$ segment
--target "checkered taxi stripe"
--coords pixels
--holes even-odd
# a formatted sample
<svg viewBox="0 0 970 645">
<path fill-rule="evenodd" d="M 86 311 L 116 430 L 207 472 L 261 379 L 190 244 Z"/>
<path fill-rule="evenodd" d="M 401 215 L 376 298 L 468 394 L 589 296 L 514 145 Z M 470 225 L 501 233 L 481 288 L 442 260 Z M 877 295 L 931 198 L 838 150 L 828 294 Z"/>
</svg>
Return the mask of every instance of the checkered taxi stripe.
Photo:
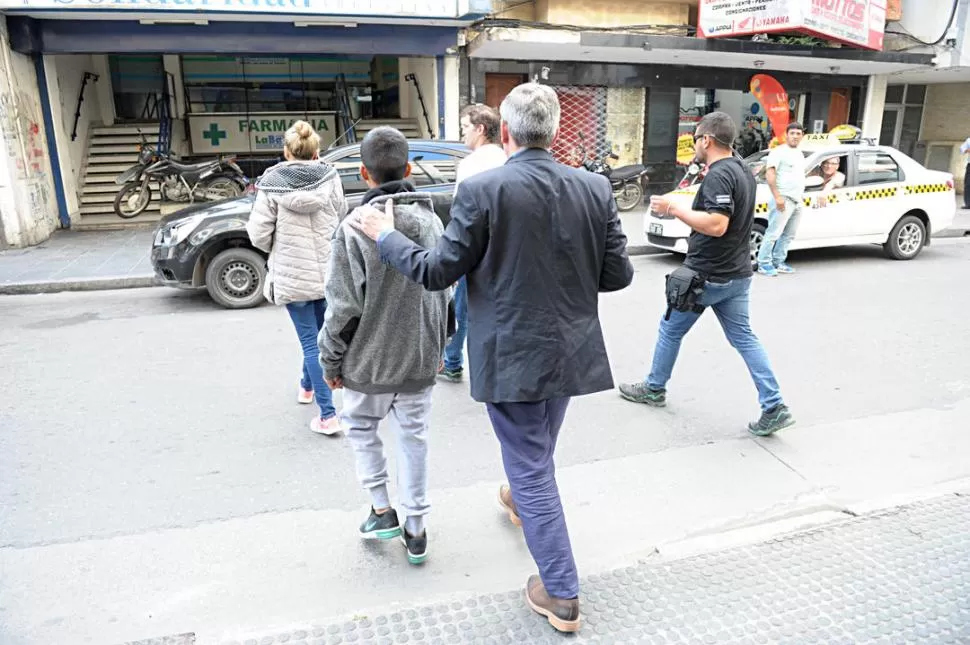
<svg viewBox="0 0 970 645">
<path fill-rule="evenodd" d="M 898 187 L 894 187 L 890 188 L 883 188 L 864 190 L 860 190 L 854 193 L 852 197 L 853 201 L 857 201 L 888 198 L 895 197 L 898 191 Z"/>
<path fill-rule="evenodd" d="M 950 192 L 954 189 L 946 184 L 919 184 L 917 185 L 911 185 L 905 186 L 905 195 L 944 192 Z"/>
</svg>

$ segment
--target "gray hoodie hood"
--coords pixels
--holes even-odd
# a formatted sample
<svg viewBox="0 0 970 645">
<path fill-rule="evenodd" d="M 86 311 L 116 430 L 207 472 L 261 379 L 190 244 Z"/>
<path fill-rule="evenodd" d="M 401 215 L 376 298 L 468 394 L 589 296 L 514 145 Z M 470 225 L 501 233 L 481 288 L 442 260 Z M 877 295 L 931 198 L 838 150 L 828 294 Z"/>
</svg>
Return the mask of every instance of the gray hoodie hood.
<svg viewBox="0 0 970 645">
<path fill-rule="evenodd" d="M 402 192 L 397 194 L 376 197 L 369 201 L 368 205 L 383 210 L 388 199 L 392 199 L 394 206 L 394 228 L 413 241 L 419 243 L 432 225 L 432 220 L 438 220 L 431 195 L 426 193 L 410 192 Z"/>
<path fill-rule="evenodd" d="M 256 189 L 274 197 L 282 206 L 295 213 L 310 214 L 326 208 L 330 200 L 330 191 L 324 188 L 329 181 L 339 181 L 337 172 L 330 164 L 316 160 L 284 162 L 269 168 L 259 179 L 256 184 Z"/>
</svg>

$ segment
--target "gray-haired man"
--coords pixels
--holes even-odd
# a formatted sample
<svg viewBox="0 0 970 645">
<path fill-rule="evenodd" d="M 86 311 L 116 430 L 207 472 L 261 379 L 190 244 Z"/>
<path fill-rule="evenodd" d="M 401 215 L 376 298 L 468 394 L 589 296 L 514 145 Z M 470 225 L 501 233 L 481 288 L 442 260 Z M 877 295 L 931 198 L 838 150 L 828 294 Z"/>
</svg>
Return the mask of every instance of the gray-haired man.
<svg viewBox="0 0 970 645">
<path fill-rule="evenodd" d="M 433 290 L 444 289 L 467 274 L 469 318 L 468 342 L 472 397 L 485 403 L 502 451 L 504 467 L 511 486 L 500 489 L 500 499 L 514 523 L 520 523 L 541 575 L 530 577 L 527 586 L 527 603 L 560 631 L 577 631 L 580 626 L 578 577 L 555 476 L 554 457 L 556 443 L 570 397 L 611 389 L 613 383 L 598 316 L 598 292 L 621 290 L 632 282 L 633 272 L 608 179 L 556 163 L 548 150 L 558 132 L 560 108 L 556 93 L 547 86 L 529 83 L 516 87 L 501 104 L 501 140 L 510 157 L 505 165 L 468 178 L 459 186 L 451 212 L 451 221 L 434 249 L 423 249 L 395 230 L 392 218 L 382 210 L 363 208 L 354 215 L 352 223 L 378 242 L 381 257 L 408 277 Z"/>
</svg>

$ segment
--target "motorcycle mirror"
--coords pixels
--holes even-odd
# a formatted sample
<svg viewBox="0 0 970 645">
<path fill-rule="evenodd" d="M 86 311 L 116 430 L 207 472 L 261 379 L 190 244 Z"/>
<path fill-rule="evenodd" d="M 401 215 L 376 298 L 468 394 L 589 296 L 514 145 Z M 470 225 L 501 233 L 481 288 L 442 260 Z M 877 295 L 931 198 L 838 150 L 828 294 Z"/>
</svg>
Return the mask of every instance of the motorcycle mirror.
<svg viewBox="0 0 970 645">
<path fill-rule="evenodd" d="M 610 153 L 609 156 L 610 159 L 615 160 L 619 160 L 619 155 L 618 155 L 615 153 Z"/>
</svg>

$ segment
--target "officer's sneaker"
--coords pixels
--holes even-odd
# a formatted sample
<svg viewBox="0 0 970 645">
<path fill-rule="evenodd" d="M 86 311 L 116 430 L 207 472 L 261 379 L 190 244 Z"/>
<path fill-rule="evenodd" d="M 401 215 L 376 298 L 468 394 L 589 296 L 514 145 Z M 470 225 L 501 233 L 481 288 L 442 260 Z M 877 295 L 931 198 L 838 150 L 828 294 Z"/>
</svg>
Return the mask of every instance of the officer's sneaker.
<svg viewBox="0 0 970 645">
<path fill-rule="evenodd" d="M 796 269 L 785 263 L 783 263 L 775 267 L 777 273 L 782 274 L 794 274 Z"/>
<path fill-rule="evenodd" d="M 655 407 L 665 407 L 666 403 L 666 391 L 662 389 L 652 389 L 643 382 L 632 384 L 622 384 L 618 387 L 621 396 L 626 399 L 633 402 L 640 403 Z"/>
<path fill-rule="evenodd" d="M 372 506 L 369 516 L 360 526 L 359 530 L 360 536 L 364 539 L 371 539 L 388 540 L 399 536 L 402 530 L 395 509 L 390 509 L 382 514 L 377 514 Z"/>
<path fill-rule="evenodd" d="M 778 275 L 778 271 L 773 265 L 759 264 L 757 269 L 758 273 L 771 277 L 775 277 Z"/>
<path fill-rule="evenodd" d="M 766 437 L 771 435 L 778 431 L 795 425 L 795 420 L 786 405 L 782 404 L 763 412 L 759 420 L 748 424 L 748 430 L 753 435 L 761 437 Z"/>
<path fill-rule="evenodd" d="M 402 528 L 400 538 L 406 549 L 409 563 L 413 565 L 423 564 L 428 556 L 427 531 L 422 531 L 421 535 L 417 536 L 413 536 L 408 533 L 407 529 Z"/>
</svg>

